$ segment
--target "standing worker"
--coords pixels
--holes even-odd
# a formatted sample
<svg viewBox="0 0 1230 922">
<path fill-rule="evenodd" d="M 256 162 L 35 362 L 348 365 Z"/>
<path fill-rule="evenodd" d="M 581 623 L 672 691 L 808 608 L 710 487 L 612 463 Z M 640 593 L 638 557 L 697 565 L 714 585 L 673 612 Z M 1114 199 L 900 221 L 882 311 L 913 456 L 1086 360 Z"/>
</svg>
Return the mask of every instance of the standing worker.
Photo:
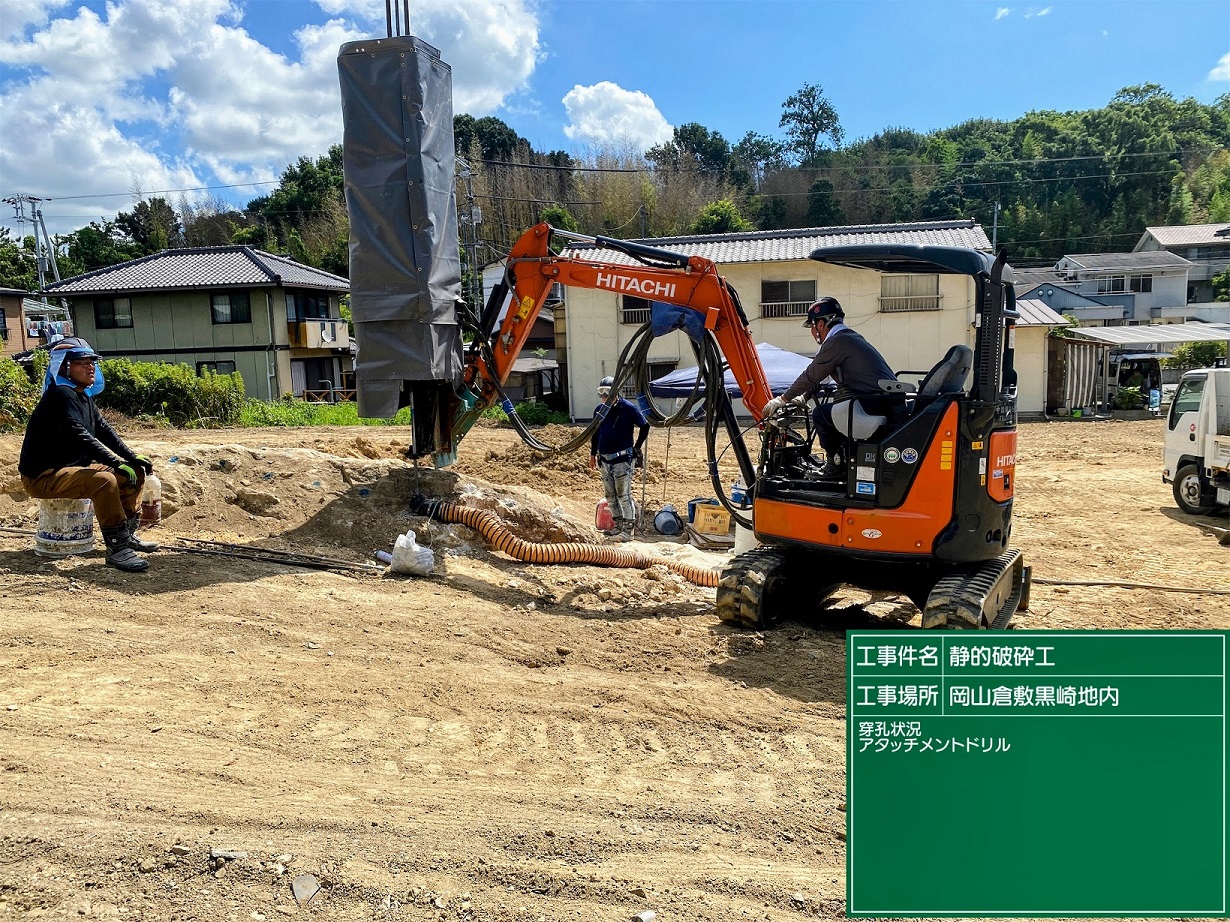
<svg viewBox="0 0 1230 922">
<path fill-rule="evenodd" d="M 810 365 L 783 394 L 768 401 L 763 409 L 763 417 L 769 417 L 787 402 L 812 395 L 829 376 L 843 389 L 853 394 L 874 394 L 882 392 L 881 381 L 896 381 L 894 373 L 879 352 L 861 335 L 844 324 L 844 312 L 836 298 L 824 297 L 812 304 L 807 311 L 805 324 L 820 347 Z M 826 477 L 844 476 L 849 461 L 849 447 L 845 436 L 833 422 L 834 402 L 826 401 L 818 405 L 813 416 L 819 440 L 828 457 L 820 474 Z M 892 413 L 893 399 L 860 397 L 859 402 L 867 414 L 876 415 Z"/>
<path fill-rule="evenodd" d="M 606 497 L 614 520 L 614 528 L 604 533 L 624 540 L 630 538 L 636 515 L 632 492 L 635 468 L 643 466 L 643 447 L 649 432 L 649 424 L 641 410 L 621 396 L 613 403 L 607 403 L 614 380 L 609 375 L 601 380 L 597 391 L 602 402 L 595 408 L 594 417 L 606 414 L 591 439 L 590 470 L 600 469 Z M 634 444 L 633 430 L 639 430 Z"/>
<path fill-rule="evenodd" d="M 91 499 L 106 545 L 106 563 L 128 573 L 148 570 L 149 563 L 134 552 L 157 550 L 157 544 L 138 539 L 139 501 L 146 474 L 153 471 L 152 461 L 133 452 L 100 415 L 92 398 L 103 390 L 105 382 L 97 364 L 101 357 L 82 338 L 70 337 L 53 344 L 42 397 L 30 417 L 18 464 L 23 489 L 37 499 Z"/>
</svg>

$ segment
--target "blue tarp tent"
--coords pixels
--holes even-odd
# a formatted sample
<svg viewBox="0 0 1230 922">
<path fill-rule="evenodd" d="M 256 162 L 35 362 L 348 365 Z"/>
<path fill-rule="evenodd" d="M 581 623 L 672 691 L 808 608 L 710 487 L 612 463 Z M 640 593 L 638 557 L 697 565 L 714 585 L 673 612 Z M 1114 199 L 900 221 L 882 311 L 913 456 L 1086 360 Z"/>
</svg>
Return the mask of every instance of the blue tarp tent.
<svg viewBox="0 0 1230 922">
<path fill-rule="evenodd" d="M 786 351 L 769 343 L 759 343 L 755 346 L 774 396 L 782 394 L 810 364 L 811 358 Z M 699 371 L 696 366 L 678 369 L 649 383 L 651 395 L 657 397 L 686 397 L 691 394 Z M 725 390 L 733 397 L 742 397 L 742 391 L 736 384 L 732 373 L 728 368 L 724 375 Z"/>
</svg>

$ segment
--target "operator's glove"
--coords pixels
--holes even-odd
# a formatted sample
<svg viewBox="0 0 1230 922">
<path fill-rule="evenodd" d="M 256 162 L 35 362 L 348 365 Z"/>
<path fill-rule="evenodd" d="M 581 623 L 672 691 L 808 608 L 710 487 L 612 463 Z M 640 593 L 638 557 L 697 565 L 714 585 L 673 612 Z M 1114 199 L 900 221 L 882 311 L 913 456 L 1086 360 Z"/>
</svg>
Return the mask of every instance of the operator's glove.
<svg viewBox="0 0 1230 922">
<path fill-rule="evenodd" d="M 152 460 L 145 456 L 141 455 L 135 455 L 130 463 L 142 469 L 144 473 L 149 474 L 153 472 L 154 466 Z"/>
<path fill-rule="evenodd" d="M 786 402 L 783 396 L 779 396 L 771 399 L 764 406 L 762 412 L 762 417 L 768 417 L 772 416 L 782 409 Z"/>
<path fill-rule="evenodd" d="M 114 468 L 117 474 L 124 476 L 130 485 L 137 482 L 137 474 L 133 467 L 129 464 L 125 463 Z"/>
</svg>

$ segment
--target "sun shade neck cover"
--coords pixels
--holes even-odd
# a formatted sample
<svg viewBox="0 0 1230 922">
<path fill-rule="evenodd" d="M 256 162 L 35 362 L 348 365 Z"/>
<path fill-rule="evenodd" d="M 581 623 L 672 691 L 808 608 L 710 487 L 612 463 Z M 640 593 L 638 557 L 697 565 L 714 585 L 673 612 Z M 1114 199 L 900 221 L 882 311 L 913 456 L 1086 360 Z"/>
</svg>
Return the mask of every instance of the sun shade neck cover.
<svg viewBox="0 0 1230 922">
<path fill-rule="evenodd" d="M 412 36 L 349 42 L 341 47 L 338 58 L 344 128 L 343 159 L 350 237 L 351 308 L 358 351 L 356 373 L 360 417 L 392 418 L 400 405 L 403 381 L 459 381 L 462 368 L 462 343 L 454 309 L 462 291 L 455 197 L 451 69 L 432 46 Z"/>
</svg>

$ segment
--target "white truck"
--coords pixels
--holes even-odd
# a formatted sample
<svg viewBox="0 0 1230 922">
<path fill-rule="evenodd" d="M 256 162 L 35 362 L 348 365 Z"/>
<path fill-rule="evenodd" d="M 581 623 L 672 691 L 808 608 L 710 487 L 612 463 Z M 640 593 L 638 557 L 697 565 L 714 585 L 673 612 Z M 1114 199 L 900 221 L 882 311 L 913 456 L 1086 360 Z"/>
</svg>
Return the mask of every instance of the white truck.
<svg viewBox="0 0 1230 922">
<path fill-rule="evenodd" d="M 1230 368 L 1207 368 L 1183 373 L 1170 408 L 1164 446 L 1163 482 L 1173 484 L 1174 499 L 1184 512 L 1195 515 L 1206 515 L 1230 512 Z"/>
</svg>

